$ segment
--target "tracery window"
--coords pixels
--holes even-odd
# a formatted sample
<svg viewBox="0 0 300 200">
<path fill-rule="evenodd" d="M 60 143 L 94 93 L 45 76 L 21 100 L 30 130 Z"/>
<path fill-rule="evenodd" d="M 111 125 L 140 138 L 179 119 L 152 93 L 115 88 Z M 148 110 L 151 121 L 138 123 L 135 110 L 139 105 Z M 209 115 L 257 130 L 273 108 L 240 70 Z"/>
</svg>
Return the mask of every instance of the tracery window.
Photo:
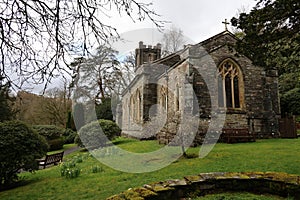
<svg viewBox="0 0 300 200">
<path fill-rule="evenodd" d="M 142 110 L 141 112 L 142 107 L 141 105 L 142 103 L 141 94 L 139 90 L 137 90 L 136 94 L 136 98 L 137 104 L 136 102 L 137 106 L 136 104 L 135 120 L 139 122 L 141 119 L 141 114 Z"/>
<path fill-rule="evenodd" d="M 130 101 L 130 114 L 131 120 L 132 118 L 135 122 L 139 122 L 141 121 L 142 109 L 142 98 L 141 94 L 139 90 L 138 90 L 131 96 Z"/>
<path fill-rule="evenodd" d="M 218 70 L 218 97 L 219 107 L 236 108 L 242 108 L 243 96 L 241 92 L 241 87 L 243 90 L 243 80 L 241 71 L 237 65 L 232 61 L 230 59 L 226 59 L 228 60 L 223 61 L 219 67 Z"/>
<path fill-rule="evenodd" d="M 161 99 L 160 97 L 161 101 L 161 105 L 163 109 L 165 109 L 166 112 L 167 110 L 168 99 L 167 92 L 166 88 L 162 87 L 160 91 Z"/>
</svg>

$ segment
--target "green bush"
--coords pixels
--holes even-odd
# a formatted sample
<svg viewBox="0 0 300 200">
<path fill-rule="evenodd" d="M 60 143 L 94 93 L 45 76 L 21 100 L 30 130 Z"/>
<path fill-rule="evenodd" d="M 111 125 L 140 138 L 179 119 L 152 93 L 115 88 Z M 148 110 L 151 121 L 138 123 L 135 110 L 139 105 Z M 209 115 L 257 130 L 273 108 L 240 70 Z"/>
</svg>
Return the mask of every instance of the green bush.
<svg viewBox="0 0 300 200">
<path fill-rule="evenodd" d="M 116 136 L 120 136 L 121 132 L 121 130 L 118 125 L 115 122 L 108 120 L 101 119 L 99 120 L 98 121 L 104 133 L 110 140 L 116 137 Z"/>
<path fill-rule="evenodd" d="M 24 123 L 19 121 L 8 121 L 0 124 L 0 161 L 0 189 L 8 186 L 18 180 L 18 176 L 17 175 L 18 171 L 22 169 L 31 171 L 37 169 L 38 166 L 36 160 L 37 159 L 42 157 L 46 154 L 48 147 L 46 140 L 41 136 L 35 132 L 32 128 L 28 126 Z"/>
<path fill-rule="evenodd" d="M 63 138 L 63 133 L 64 133 L 63 129 L 60 128 L 53 125 L 37 125 L 33 127 L 41 136 L 44 136 L 48 143 L 50 152 L 51 151 L 58 150 L 63 148 L 64 141 Z"/>
<path fill-rule="evenodd" d="M 64 143 L 66 144 L 70 144 L 74 143 L 75 138 L 77 135 L 77 133 L 71 129 L 66 129 L 63 134 L 64 139 Z"/>
<path fill-rule="evenodd" d="M 43 136 L 48 140 L 56 139 L 61 137 L 62 136 L 64 132 L 63 129 L 60 128 L 53 125 L 35 125 L 37 126 L 33 126 L 33 127 L 39 134 Z"/>
<path fill-rule="evenodd" d="M 64 139 L 61 137 L 56 139 L 50 140 L 47 141 L 49 146 L 49 150 L 52 151 L 59 150 L 63 148 L 64 143 Z"/>
<path fill-rule="evenodd" d="M 86 147 L 88 149 L 93 149 L 97 148 L 102 147 L 110 140 L 111 140 L 117 136 L 119 136 L 121 132 L 121 130 L 115 122 L 109 120 L 105 120 L 101 119 L 102 120 L 95 121 L 88 124 L 84 126 L 79 130 L 78 135 L 75 139 L 75 143 L 82 147 Z M 104 135 L 100 133 L 103 131 Z"/>
</svg>

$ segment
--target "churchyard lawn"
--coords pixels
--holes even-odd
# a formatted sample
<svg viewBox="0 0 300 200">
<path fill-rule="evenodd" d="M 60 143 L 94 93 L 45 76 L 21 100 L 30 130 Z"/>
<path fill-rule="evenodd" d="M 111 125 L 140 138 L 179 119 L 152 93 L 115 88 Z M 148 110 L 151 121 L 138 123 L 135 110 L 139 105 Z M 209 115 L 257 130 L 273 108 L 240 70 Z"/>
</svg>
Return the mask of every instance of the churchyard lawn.
<svg viewBox="0 0 300 200">
<path fill-rule="evenodd" d="M 169 166 L 158 171 L 138 174 L 125 173 L 114 170 L 102 164 L 86 152 L 78 151 L 72 153 L 64 157 L 64 162 L 67 163 L 75 162 L 77 168 L 80 172 L 79 176 L 75 178 L 67 178 L 61 176 L 61 172 L 62 166 L 56 166 L 30 173 L 22 173 L 23 185 L 16 188 L 0 192 L 0 200 L 46 199 L 59 199 L 70 200 L 77 199 L 92 200 L 97 199 L 102 200 L 108 197 L 133 187 L 142 186 L 145 184 L 162 180 L 173 179 L 181 179 L 187 175 L 193 175 L 206 172 L 250 172 L 265 171 L 283 172 L 300 175 L 300 139 L 270 139 L 268 140 L 259 140 L 253 143 L 225 144 L 219 143 L 204 159 L 196 158 L 182 158 L 174 162 Z M 131 139 L 119 138 L 114 142 L 121 148 L 134 152 L 149 152 L 161 148 L 157 141 L 138 141 Z M 197 155 L 200 147 L 188 149 L 188 155 Z"/>
</svg>

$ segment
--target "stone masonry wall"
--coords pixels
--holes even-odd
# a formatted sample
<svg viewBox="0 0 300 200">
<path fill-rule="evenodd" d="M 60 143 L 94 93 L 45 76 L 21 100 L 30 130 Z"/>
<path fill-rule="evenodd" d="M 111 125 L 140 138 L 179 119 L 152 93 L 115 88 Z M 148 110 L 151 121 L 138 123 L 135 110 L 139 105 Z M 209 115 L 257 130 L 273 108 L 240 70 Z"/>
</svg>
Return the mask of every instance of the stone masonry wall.
<svg viewBox="0 0 300 200">
<path fill-rule="evenodd" d="M 130 189 L 120 194 L 108 198 L 107 200 L 124 200 L 128 199 L 151 200 L 160 200 L 169 199 L 176 200 L 194 198 L 210 194 L 224 192 L 249 192 L 259 194 L 269 194 L 296 199 L 300 199 L 300 177 L 297 175 L 292 175 L 284 173 L 266 172 L 244 172 L 240 173 L 230 172 L 219 172 L 215 173 L 203 173 L 193 176 L 187 176 L 182 179 L 170 180 L 147 184 L 142 187 Z"/>
<path fill-rule="evenodd" d="M 278 91 L 278 78 L 277 71 L 273 69 L 267 71 L 263 68 L 252 64 L 251 60 L 235 51 L 234 47 L 236 40 L 228 31 L 215 36 L 196 45 L 192 45 L 179 55 L 182 61 L 174 66 L 168 66 L 161 64 L 148 64 L 138 67 L 136 72 L 139 77 L 129 88 L 123 98 L 123 102 L 122 113 L 123 111 L 122 126 L 123 130 L 128 131 L 140 131 L 154 120 L 164 124 L 160 131 L 156 135 L 157 139 L 162 143 L 167 144 L 175 136 L 178 131 L 179 125 L 185 115 L 197 116 L 199 120 L 195 144 L 201 144 L 207 132 L 209 126 L 214 125 L 217 130 L 221 127 L 230 128 L 248 128 L 250 132 L 254 133 L 257 138 L 279 137 L 278 121 L 280 114 Z M 241 73 L 240 82 L 240 107 L 225 109 L 218 106 L 218 86 L 217 81 L 218 67 L 227 59 L 231 61 L 237 65 Z M 137 124 L 133 123 L 128 110 L 128 106 L 130 102 L 130 97 L 138 88 L 142 94 L 142 107 L 141 111 L 142 117 L 141 121 Z M 226 114 L 225 121 L 218 124 L 211 124 L 218 113 Z M 165 121 L 162 119 L 166 117 Z"/>
</svg>

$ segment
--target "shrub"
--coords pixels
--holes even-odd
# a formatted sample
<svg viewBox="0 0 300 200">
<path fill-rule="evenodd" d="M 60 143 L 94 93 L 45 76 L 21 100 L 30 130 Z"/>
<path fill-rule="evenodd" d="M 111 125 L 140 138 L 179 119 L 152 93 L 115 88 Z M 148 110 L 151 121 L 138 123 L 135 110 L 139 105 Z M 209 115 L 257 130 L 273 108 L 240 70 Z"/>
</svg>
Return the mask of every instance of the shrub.
<svg viewBox="0 0 300 200">
<path fill-rule="evenodd" d="M 64 143 L 66 144 L 70 144 L 74 143 L 75 138 L 77 135 L 77 133 L 71 129 L 66 129 L 63 134 L 64 139 Z"/>
<path fill-rule="evenodd" d="M 118 125 L 115 122 L 108 120 L 101 119 L 99 120 L 98 121 L 104 133 L 110 140 L 116 137 L 116 136 L 120 136 L 121 132 L 121 130 Z"/>
<path fill-rule="evenodd" d="M 95 121 L 88 124 L 84 126 L 79 130 L 78 135 L 75 140 L 75 141 L 79 146 L 84 147 L 84 146 L 88 149 L 93 149 L 101 147 L 105 145 L 108 141 L 109 140 L 111 140 L 117 136 L 119 136 L 121 132 L 121 130 L 115 122 L 109 120 L 105 120 L 101 120 Z M 103 132 L 106 137 L 105 138 L 101 132 L 101 128 Z"/>
<path fill-rule="evenodd" d="M 51 151 L 58 150 L 63 148 L 64 141 L 63 138 L 63 129 L 60 128 L 53 125 L 37 125 L 33 127 L 38 133 L 39 134 L 45 137 L 48 143 L 50 152 Z"/>
<path fill-rule="evenodd" d="M 47 141 L 49 146 L 49 150 L 52 151 L 59 150 L 63 148 L 64 143 L 64 139 L 61 137 L 56 139 L 50 140 Z"/>
<path fill-rule="evenodd" d="M 43 157 L 46 153 L 48 148 L 46 141 L 43 137 L 37 134 L 32 128 L 28 126 L 24 123 L 19 121 L 8 121 L 0 124 L 0 174 L 0 188 L 8 186 L 18 180 L 18 176 L 17 175 L 18 171 L 22 169 L 31 171 L 37 169 L 38 165 L 37 164 L 36 159 Z"/>
<path fill-rule="evenodd" d="M 46 138 L 46 140 L 50 140 L 60 138 L 63 134 L 63 129 L 60 128 L 53 125 L 37 125 L 33 127 L 38 133 Z"/>
</svg>

